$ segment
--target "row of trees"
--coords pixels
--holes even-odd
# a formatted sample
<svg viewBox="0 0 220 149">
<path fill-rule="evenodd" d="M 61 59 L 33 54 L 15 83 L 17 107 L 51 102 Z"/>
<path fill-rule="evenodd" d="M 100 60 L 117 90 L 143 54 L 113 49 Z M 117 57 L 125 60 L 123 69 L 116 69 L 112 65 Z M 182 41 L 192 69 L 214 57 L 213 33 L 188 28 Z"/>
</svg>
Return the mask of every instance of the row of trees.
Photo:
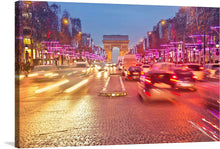
<svg viewBox="0 0 220 149">
<path fill-rule="evenodd" d="M 153 31 L 149 32 L 148 33 L 149 45 L 147 46 L 151 49 L 157 48 L 161 48 L 160 45 L 162 44 L 166 44 L 172 41 L 176 41 L 193 42 L 191 35 L 202 35 L 207 34 L 211 36 L 214 43 L 219 41 L 219 35 L 216 31 L 212 30 L 211 29 L 212 26 L 219 26 L 219 8 L 197 7 L 182 7 L 184 8 L 180 8 L 179 12 L 174 17 L 170 19 L 164 20 L 159 21 L 156 26 L 153 27 Z"/>
</svg>

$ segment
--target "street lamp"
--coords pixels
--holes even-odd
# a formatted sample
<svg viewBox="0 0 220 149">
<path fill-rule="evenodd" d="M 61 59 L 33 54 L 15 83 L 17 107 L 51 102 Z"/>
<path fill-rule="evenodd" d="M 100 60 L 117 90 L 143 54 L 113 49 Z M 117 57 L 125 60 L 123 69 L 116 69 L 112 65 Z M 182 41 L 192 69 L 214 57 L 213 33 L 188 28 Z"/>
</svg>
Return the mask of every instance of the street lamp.
<svg viewBox="0 0 220 149">
<path fill-rule="evenodd" d="M 63 23 L 66 24 L 68 24 L 68 19 L 63 19 Z"/>
<path fill-rule="evenodd" d="M 165 25 L 166 21 L 165 23 L 165 20 L 162 20 L 161 23 L 163 25 Z"/>
<path fill-rule="evenodd" d="M 80 62 L 82 59 L 82 55 L 81 57 L 82 49 L 82 42 L 81 38 L 82 34 L 81 36 L 82 32 L 80 30 L 78 33 L 78 53 L 80 53 L 79 57 L 80 55 Z"/>
</svg>

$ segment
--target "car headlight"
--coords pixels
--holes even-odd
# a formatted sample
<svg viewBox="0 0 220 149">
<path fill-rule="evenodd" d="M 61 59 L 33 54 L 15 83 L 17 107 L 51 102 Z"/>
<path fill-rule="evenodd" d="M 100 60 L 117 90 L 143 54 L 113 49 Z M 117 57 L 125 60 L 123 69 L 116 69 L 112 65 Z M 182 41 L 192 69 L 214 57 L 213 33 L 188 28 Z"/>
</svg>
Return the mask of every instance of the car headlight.
<svg viewBox="0 0 220 149">
<path fill-rule="evenodd" d="M 99 66 L 97 66 L 97 69 L 101 69 L 101 67 Z"/>
<path fill-rule="evenodd" d="M 82 72 L 86 72 L 86 70 L 82 70 Z"/>
</svg>

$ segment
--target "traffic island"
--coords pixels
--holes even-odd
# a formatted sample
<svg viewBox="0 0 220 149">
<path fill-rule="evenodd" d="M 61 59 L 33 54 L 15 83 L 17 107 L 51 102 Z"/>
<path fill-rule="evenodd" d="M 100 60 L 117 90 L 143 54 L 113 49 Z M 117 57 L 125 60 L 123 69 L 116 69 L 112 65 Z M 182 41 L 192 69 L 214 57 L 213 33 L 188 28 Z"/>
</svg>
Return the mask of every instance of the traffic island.
<svg viewBox="0 0 220 149">
<path fill-rule="evenodd" d="M 116 97 L 125 96 L 127 95 L 127 91 L 125 89 L 122 79 L 120 75 L 110 75 L 108 78 L 104 87 L 100 93 L 99 95 L 101 96 L 112 97 Z"/>
</svg>

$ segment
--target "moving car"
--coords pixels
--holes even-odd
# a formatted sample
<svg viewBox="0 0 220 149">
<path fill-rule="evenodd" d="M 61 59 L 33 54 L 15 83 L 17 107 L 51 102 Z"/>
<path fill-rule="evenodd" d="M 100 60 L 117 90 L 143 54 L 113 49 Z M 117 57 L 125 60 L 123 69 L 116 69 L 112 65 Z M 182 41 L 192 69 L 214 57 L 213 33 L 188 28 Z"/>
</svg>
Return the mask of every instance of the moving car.
<svg viewBox="0 0 220 149">
<path fill-rule="evenodd" d="M 174 82 L 175 83 L 171 86 L 174 88 L 179 89 L 189 89 L 193 91 L 197 90 L 196 89 L 195 84 L 195 82 L 197 78 L 190 70 L 191 69 L 175 69 L 174 72 L 174 74 L 172 75 L 170 80 Z"/>
<path fill-rule="evenodd" d="M 173 84 L 174 86 L 175 82 L 171 81 L 173 75 L 171 73 L 163 71 L 152 70 L 147 73 L 148 74 L 142 75 L 140 76 L 140 80 L 138 83 L 138 93 L 141 98 L 145 101 L 163 100 L 167 100 L 172 101 L 178 98 L 181 95 L 178 93 L 175 92 L 177 91 L 173 88 Z"/>
<path fill-rule="evenodd" d="M 86 74 L 88 74 L 89 73 L 91 68 L 90 67 L 88 63 L 89 62 L 75 62 L 74 65 L 74 69 L 78 70 L 76 71 L 81 71 L 81 73 Z"/>
<path fill-rule="evenodd" d="M 33 70 L 32 69 L 31 73 L 28 74 L 28 77 L 30 77 L 38 81 L 49 79 L 49 80 L 52 79 L 56 78 L 60 75 L 57 72 L 57 67 L 54 65 L 37 65 L 39 66 L 35 66 Z"/>
<path fill-rule="evenodd" d="M 199 64 L 194 63 L 192 64 L 185 64 L 185 68 L 190 68 L 191 69 L 193 74 L 197 77 L 197 80 L 203 80 L 205 75 L 204 68 L 203 66 Z"/>
<path fill-rule="evenodd" d="M 140 78 L 140 77 L 142 70 L 140 67 L 136 66 L 132 66 L 128 68 L 128 70 L 125 75 L 125 80 L 139 80 Z"/>
<path fill-rule="evenodd" d="M 205 71 L 204 69 L 205 73 L 204 71 L 205 75 L 205 78 L 211 78 L 218 79 L 219 77 L 220 76 L 216 75 L 219 71 L 220 68 L 220 64 L 219 63 L 216 63 L 212 64 L 205 64 L 204 67 Z"/>
<path fill-rule="evenodd" d="M 143 73 L 147 73 L 150 69 L 150 65 L 146 64 L 143 64 L 145 65 L 141 65 L 143 66 L 141 67 L 143 71 Z"/>
<path fill-rule="evenodd" d="M 218 69 L 215 73 L 215 75 L 214 75 L 216 79 L 220 79 L 220 69 Z"/>
<path fill-rule="evenodd" d="M 108 69 L 108 67 L 104 64 L 106 63 L 95 63 L 95 68 L 99 71 L 107 71 Z"/>
<path fill-rule="evenodd" d="M 160 71 L 173 72 L 175 68 L 175 64 L 174 63 L 166 62 L 160 62 L 162 63 L 157 63 L 153 64 L 151 69 L 154 70 Z"/>
<path fill-rule="evenodd" d="M 217 110 L 215 111 L 219 111 L 220 100 L 219 96 L 220 98 L 219 92 L 220 94 L 219 90 L 219 86 L 220 86 L 219 82 L 212 82 L 212 84 L 207 84 L 207 86 L 203 87 L 200 88 L 200 90 L 199 94 L 202 99 L 204 99 L 206 106 L 211 107 L 215 109 Z"/>
<path fill-rule="evenodd" d="M 121 61 L 118 65 L 118 69 L 121 70 L 123 69 L 123 65 Z"/>
<path fill-rule="evenodd" d="M 125 75 L 127 72 L 129 67 L 132 66 L 136 66 L 137 62 L 136 55 L 134 54 L 126 54 L 125 56 L 124 54 L 123 64 L 122 75 Z"/>
</svg>

